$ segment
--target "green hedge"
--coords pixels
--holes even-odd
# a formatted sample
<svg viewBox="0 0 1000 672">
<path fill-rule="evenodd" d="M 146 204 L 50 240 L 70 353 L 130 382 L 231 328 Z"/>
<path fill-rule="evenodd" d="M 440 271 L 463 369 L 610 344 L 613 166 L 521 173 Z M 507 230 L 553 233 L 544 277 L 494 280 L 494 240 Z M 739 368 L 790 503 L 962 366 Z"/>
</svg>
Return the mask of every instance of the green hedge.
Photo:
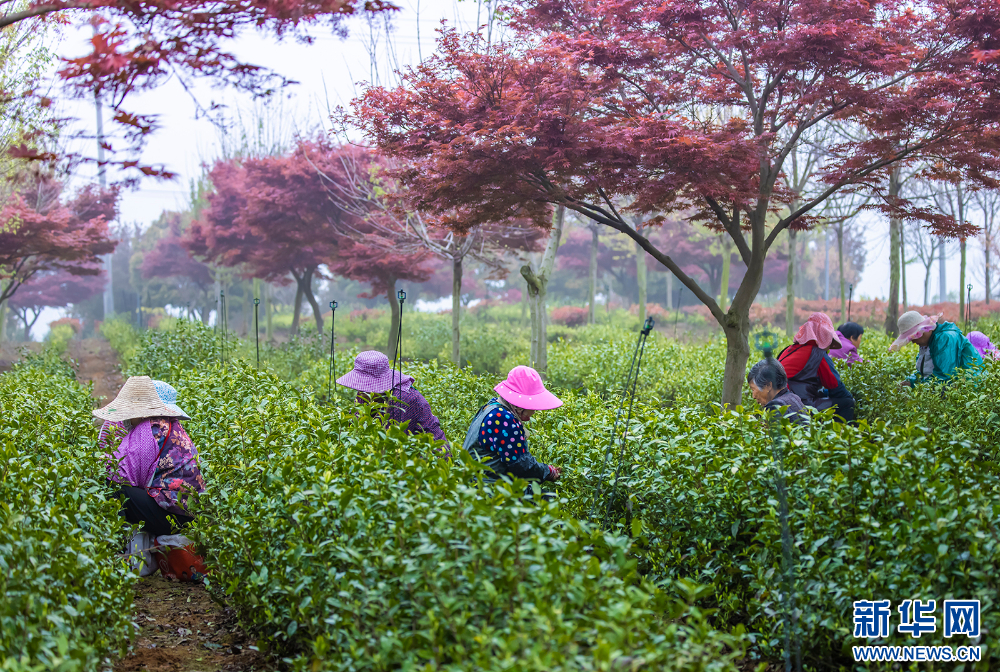
<svg viewBox="0 0 1000 672">
<path fill-rule="evenodd" d="M 612 530 L 600 534 L 592 512 L 615 417 L 615 387 L 634 346 L 635 332 L 610 333 L 593 326 L 593 338 L 554 345 L 549 374 L 564 407 L 536 415 L 530 424 L 532 453 L 565 469 L 556 504 L 523 502 L 509 492 L 487 492 L 472 486 L 476 470 L 457 450 L 472 416 L 500 378 L 432 363 L 406 365 L 451 439 L 455 461 L 433 458 L 427 437 L 408 437 L 357 415 L 347 393 L 333 407 L 318 405 L 327 370 L 321 355 L 290 384 L 241 362 L 224 371 L 207 362 L 170 372 L 194 421 L 190 423 L 213 494 L 195 528 L 217 568 L 212 581 L 223 587 L 249 629 L 298 669 L 469 669 L 595 669 L 642 660 L 652 669 L 722 669 L 757 661 L 780 665 L 786 629 L 798 640 L 809 669 L 852 669 L 851 601 L 862 599 L 981 599 L 984 636 L 986 650 L 985 670 L 1000 665 L 1000 622 L 992 577 L 1000 557 L 1000 472 L 995 461 L 997 375 L 991 364 L 981 376 L 907 391 L 896 384 L 913 367 L 913 348 L 889 355 L 887 337 L 867 335 L 861 352 L 869 361 L 845 372 L 845 383 L 859 393 L 861 424 L 847 427 L 821 415 L 804 429 L 783 425 L 777 465 L 772 436 L 758 411 L 714 406 L 725 348 L 717 341 L 691 347 L 651 338 L 615 498 L 610 504 Z M 775 479 L 780 470 L 787 484 L 796 612 L 789 616 L 782 600 L 782 543 Z M 172 346 L 186 352 L 206 349 L 180 339 Z M 940 630 L 919 644 L 944 644 Z M 889 643 L 915 643 L 894 634 Z"/>
<path fill-rule="evenodd" d="M 72 368 L 52 354 L 44 357 L 28 357 L 0 378 L 0 449 L 3 473 L 0 482 L 0 594 L 0 670 L 96 670 L 112 654 L 121 653 L 131 633 L 132 583 L 135 577 L 119 554 L 125 537 L 117 500 L 110 499 L 90 412 L 92 405 L 89 389 L 76 382 Z"/>
<path fill-rule="evenodd" d="M 481 468 L 465 459 L 453 462 L 434 457 L 430 436 L 410 437 L 394 427 L 387 430 L 364 414 L 359 417 L 316 405 L 274 377 L 237 362 L 226 374 L 215 368 L 186 372 L 173 381 L 188 412 L 196 419 L 187 425 L 198 446 L 211 494 L 191 532 L 208 550 L 213 584 L 222 587 L 247 628 L 299 670 L 454 669 L 595 670 L 630 664 L 685 670 L 732 670 L 745 644 L 739 627 L 731 635 L 713 629 L 693 602 L 699 589 L 686 582 L 658 587 L 638 575 L 627 537 L 609 534 L 565 514 L 558 504 L 523 501 L 507 489 L 489 493 L 473 483 Z"/>
</svg>

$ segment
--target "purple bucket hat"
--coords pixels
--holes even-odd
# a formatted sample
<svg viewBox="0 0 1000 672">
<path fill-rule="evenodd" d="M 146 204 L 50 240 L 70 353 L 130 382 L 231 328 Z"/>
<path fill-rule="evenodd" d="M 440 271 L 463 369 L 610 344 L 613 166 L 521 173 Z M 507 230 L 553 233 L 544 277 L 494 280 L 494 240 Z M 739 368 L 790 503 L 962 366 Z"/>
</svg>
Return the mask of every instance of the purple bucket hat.
<svg viewBox="0 0 1000 672">
<path fill-rule="evenodd" d="M 381 393 L 388 392 L 395 382 L 395 388 L 406 388 L 413 382 L 413 376 L 403 375 L 397 370 L 391 368 L 387 357 L 384 353 L 377 351 L 366 351 L 358 354 L 355 361 L 353 370 L 337 379 L 337 383 L 360 392 L 371 393 Z"/>
</svg>

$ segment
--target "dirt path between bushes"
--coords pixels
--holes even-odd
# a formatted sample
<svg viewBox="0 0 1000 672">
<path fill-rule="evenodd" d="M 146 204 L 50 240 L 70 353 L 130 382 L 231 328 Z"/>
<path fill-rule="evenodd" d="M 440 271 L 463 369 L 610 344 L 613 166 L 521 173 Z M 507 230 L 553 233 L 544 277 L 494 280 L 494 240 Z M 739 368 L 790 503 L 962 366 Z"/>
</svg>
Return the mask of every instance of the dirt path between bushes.
<svg viewBox="0 0 1000 672">
<path fill-rule="evenodd" d="M 221 606 L 213 601 L 203 585 L 170 581 L 157 574 L 137 580 L 135 591 L 133 622 L 136 633 L 127 655 L 114 663 L 114 672 L 246 672 L 274 669 L 241 630 L 232 609 Z M 124 382 L 116 352 L 103 337 L 70 341 L 68 355 L 78 363 L 78 378 L 81 382 L 92 381 L 96 407 L 106 405 L 116 396 Z"/>
</svg>

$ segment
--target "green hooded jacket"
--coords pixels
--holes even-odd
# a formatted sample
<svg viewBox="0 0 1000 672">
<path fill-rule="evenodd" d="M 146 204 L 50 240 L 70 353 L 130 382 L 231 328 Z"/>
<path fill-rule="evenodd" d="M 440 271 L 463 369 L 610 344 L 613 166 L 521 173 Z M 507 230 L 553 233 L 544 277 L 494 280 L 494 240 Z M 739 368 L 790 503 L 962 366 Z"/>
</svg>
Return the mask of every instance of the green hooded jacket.
<svg viewBox="0 0 1000 672">
<path fill-rule="evenodd" d="M 926 377 L 916 372 L 906 379 L 912 384 L 922 382 L 932 378 L 941 381 L 947 381 L 953 376 L 958 368 L 974 369 L 978 374 L 984 364 L 978 352 L 954 323 L 944 322 L 936 326 L 928 345 L 934 366 L 932 376 Z"/>
</svg>

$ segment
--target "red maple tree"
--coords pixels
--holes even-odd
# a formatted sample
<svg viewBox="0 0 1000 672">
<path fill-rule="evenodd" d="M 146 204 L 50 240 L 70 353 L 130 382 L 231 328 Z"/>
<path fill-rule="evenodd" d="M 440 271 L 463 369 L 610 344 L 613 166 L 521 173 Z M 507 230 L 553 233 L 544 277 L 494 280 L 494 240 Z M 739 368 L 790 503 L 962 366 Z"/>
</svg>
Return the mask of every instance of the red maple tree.
<svg viewBox="0 0 1000 672">
<path fill-rule="evenodd" d="M 371 151 L 346 144 L 337 149 L 339 161 L 325 163 L 336 172 L 328 173 L 316 166 L 324 180 L 329 198 L 356 218 L 356 225 L 343 227 L 344 233 L 364 247 L 381 247 L 396 258 L 409 260 L 415 267 L 409 278 L 396 274 L 399 280 L 424 281 L 434 273 L 428 254 L 451 265 L 452 326 L 452 361 L 460 365 L 460 318 L 463 295 L 469 290 L 463 286 L 464 270 L 468 260 L 476 261 L 487 271 L 490 281 L 507 278 L 509 254 L 536 251 L 540 249 L 544 231 L 528 222 L 514 221 L 500 225 L 466 225 L 462 233 L 455 233 L 445 222 L 435 221 L 406 208 L 406 195 L 397 181 L 386 176 L 394 170 L 391 162 Z M 398 309 L 393 290 L 389 289 L 394 325 Z M 372 267 L 371 271 L 378 275 L 377 267 Z"/>
<path fill-rule="evenodd" d="M 203 322 L 207 322 L 213 282 L 214 278 L 211 267 L 193 258 L 184 244 L 182 225 L 182 213 L 167 212 L 163 214 L 168 220 L 167 234 L 158 240 L 152 250 L 144 254 L 142 263 L 141 274 L 144 279 L 159 278 L 172 281 L 181 299 L 195 303 L 196 309 L 200 302 L 200 314 Z"/>
<path fill-rule="evenodd" d="M 61 200 L 64 190 L 63 183 L 47 175 L 35 173 L 19 184 L 0 210 L 0 303 L 11 298 L 20 287 L 38 273 L 50 271 L 63 271 L 77 277 L 99 274 L 100 255 L 112 253 L 117 243 L 110 236 L 108 222 L 117 215 L 118 189 L 102 190 L 93 186 L 84 187 L 65 203 Z"/>
<path fill-rule="evenodd" d="M 64 270 L 42 272 L 35 275 L 21 286 L 20 290 L 7 301 L 21 320 L 24 327 L 24 340 L 31 340 L 30 332 L 45 307 L 61 307 L 81 302 L 104 290 L 106 277 L 103 271 L 98 267 L 87 269 L 93 273 L 84 275 L 70 273 Z"/>
<path fill-rule="evenodd" d="M 945 169 L 937 176 L 981 180 L 995 165 L 995 86 L 973 54 L 989 36 L 996 5 L 985 0 L 944 0 L 845 2 L 829 0 L 761 0 L 745 3 L 720 3 L 709 0 L 544 0 L 521 0 L 508 9 L 513 38 L 497 45 L 444 30 L 436 57 L 407 72 L 397 88 L 370 87 L 354 104 L 350 119 L 380 151 L 407 162 L 398 177 L 409 189 L 412 207 L 431 213 L 459 212 L 453 223 L 499 221 L 526 209 L 545 222 L 548 209 L 558 204 L 629 236 L 669 270 L 709 309 L 726 334 L 728 346 L 722 401 L 739 404 L 749 349 L 750 307 L 759 290 L 767 256 L 778 236 L 789 227 L 809 228 L 815 221 L 814 213 L 832 194 L 853 189 L 878 193 L 882 208 L 900 216 L 926 218 L 940 234 L 970 234 L 965 226 L 920 210 L 883 192 L 889 169 L 902 162 L 920 160 Z M 747 270 L 727 311 L 668 253 L 632 227 L 622 214 L 625 209 L 655 218 L 659 213 L 685 213 L 729 236 Z M 829 144 L 816 179 L 824 186 L 802 201 L 783 184 L 787 157 L 828 123 L 862 129 L 863 139 Z"/>
<path fill-rule="evenodd" d="M 155 118 L 131 114 L 120 106 L 131 91 L 153 88 L 170 77 L 205 76 L 222 85 L 231 85 L 258 95 L 266 95 L 291 82 L 264 68 L 244 61 L 226 48 L 226 42 L 252 30 L 309 43 L 314 39 L 307 30 L 319 27 L 344 35 L 343 19 L 358 12 L 379 13 L 398 9 L 386 0 L 294 0 L 282 2 L 223 0 L 219 2 L 204 0 L 29 0 L 26 7 L 0 12 L 0 28 L 43 17 L 47 21 L 92 23 L 94 32 L 88 54 L 65 60 L 59 75 L 78 96 L 91 99 L 96 95 L 114 109 L 114 120 L 128 130 L 135 149 L 153 128 Z M 125 168 L 137 168 L 147 175 L 172 176 L 165 169 L 139 165 L 138 161 L 132 159 L 113 162 Z M 20 157 L 51 158 L 51 153 L 23 144 L 13 151 Z M 49 94 L 0 90 L 0 96 L 34 96 L 40 106 L 49 106 Z"/>
<path fill-rule="evenodd" d="M 195 256 L 225 266 L 241 266 L 249 276 L 286 285 L 290 274 L 297 286 L 292 329 L 296 332 L 302 298 L 311 305 L 318 331 L 322 331 L 323 314 L 312 288 L 314 279 L 324 276 L 324 267 L 336 274 L 371 284 L 373 294 L 385 293 L 398 316 L 394 287 L 397 280 L 425 281 L 431 272 L 420 265 L 428 255 L 408 250 L 393 252 L 391 241 L 386 241 L 378 232 L 370 231 L 363 219 L 329 197 L 329 181 L 342 174 L 344 152 L 354 152 L 354 148 L 334 146 L 327 139 L 301 140 L 289 155 L 217 162 L 209 175 L 214 191 L 208 197 L 208 205 L 184 234 L 183 245 Z M 361 240 L 348 234 L 359 231 L 367 233 Z"/>
<path fill-rule="evenodd" d="M 244 161 L 232 159 L 217 162 L 209 174 L 214 191 L 207 197 L 208 205 L 184 234 L 184 245 L 195 256 L 222 266 L 242 267 L 247 275 L 280 284 L 289 284 L 289 274 L 297 285 L 292 330 L 297 333 L 302 298 L 306 299 L 312 308 L 318 331 L 322 331 L 322 312 L 312 288 L 314 279 L 322 276 L 321 266 L 335 259 L 342 238 L 335 224 L 345 215 L 342 210 L 322 197 L 322 183 L 311 163 L 305 160 L 308 143 L 301 143 L 291 155 L 251 158 Z"/>
</svg>

